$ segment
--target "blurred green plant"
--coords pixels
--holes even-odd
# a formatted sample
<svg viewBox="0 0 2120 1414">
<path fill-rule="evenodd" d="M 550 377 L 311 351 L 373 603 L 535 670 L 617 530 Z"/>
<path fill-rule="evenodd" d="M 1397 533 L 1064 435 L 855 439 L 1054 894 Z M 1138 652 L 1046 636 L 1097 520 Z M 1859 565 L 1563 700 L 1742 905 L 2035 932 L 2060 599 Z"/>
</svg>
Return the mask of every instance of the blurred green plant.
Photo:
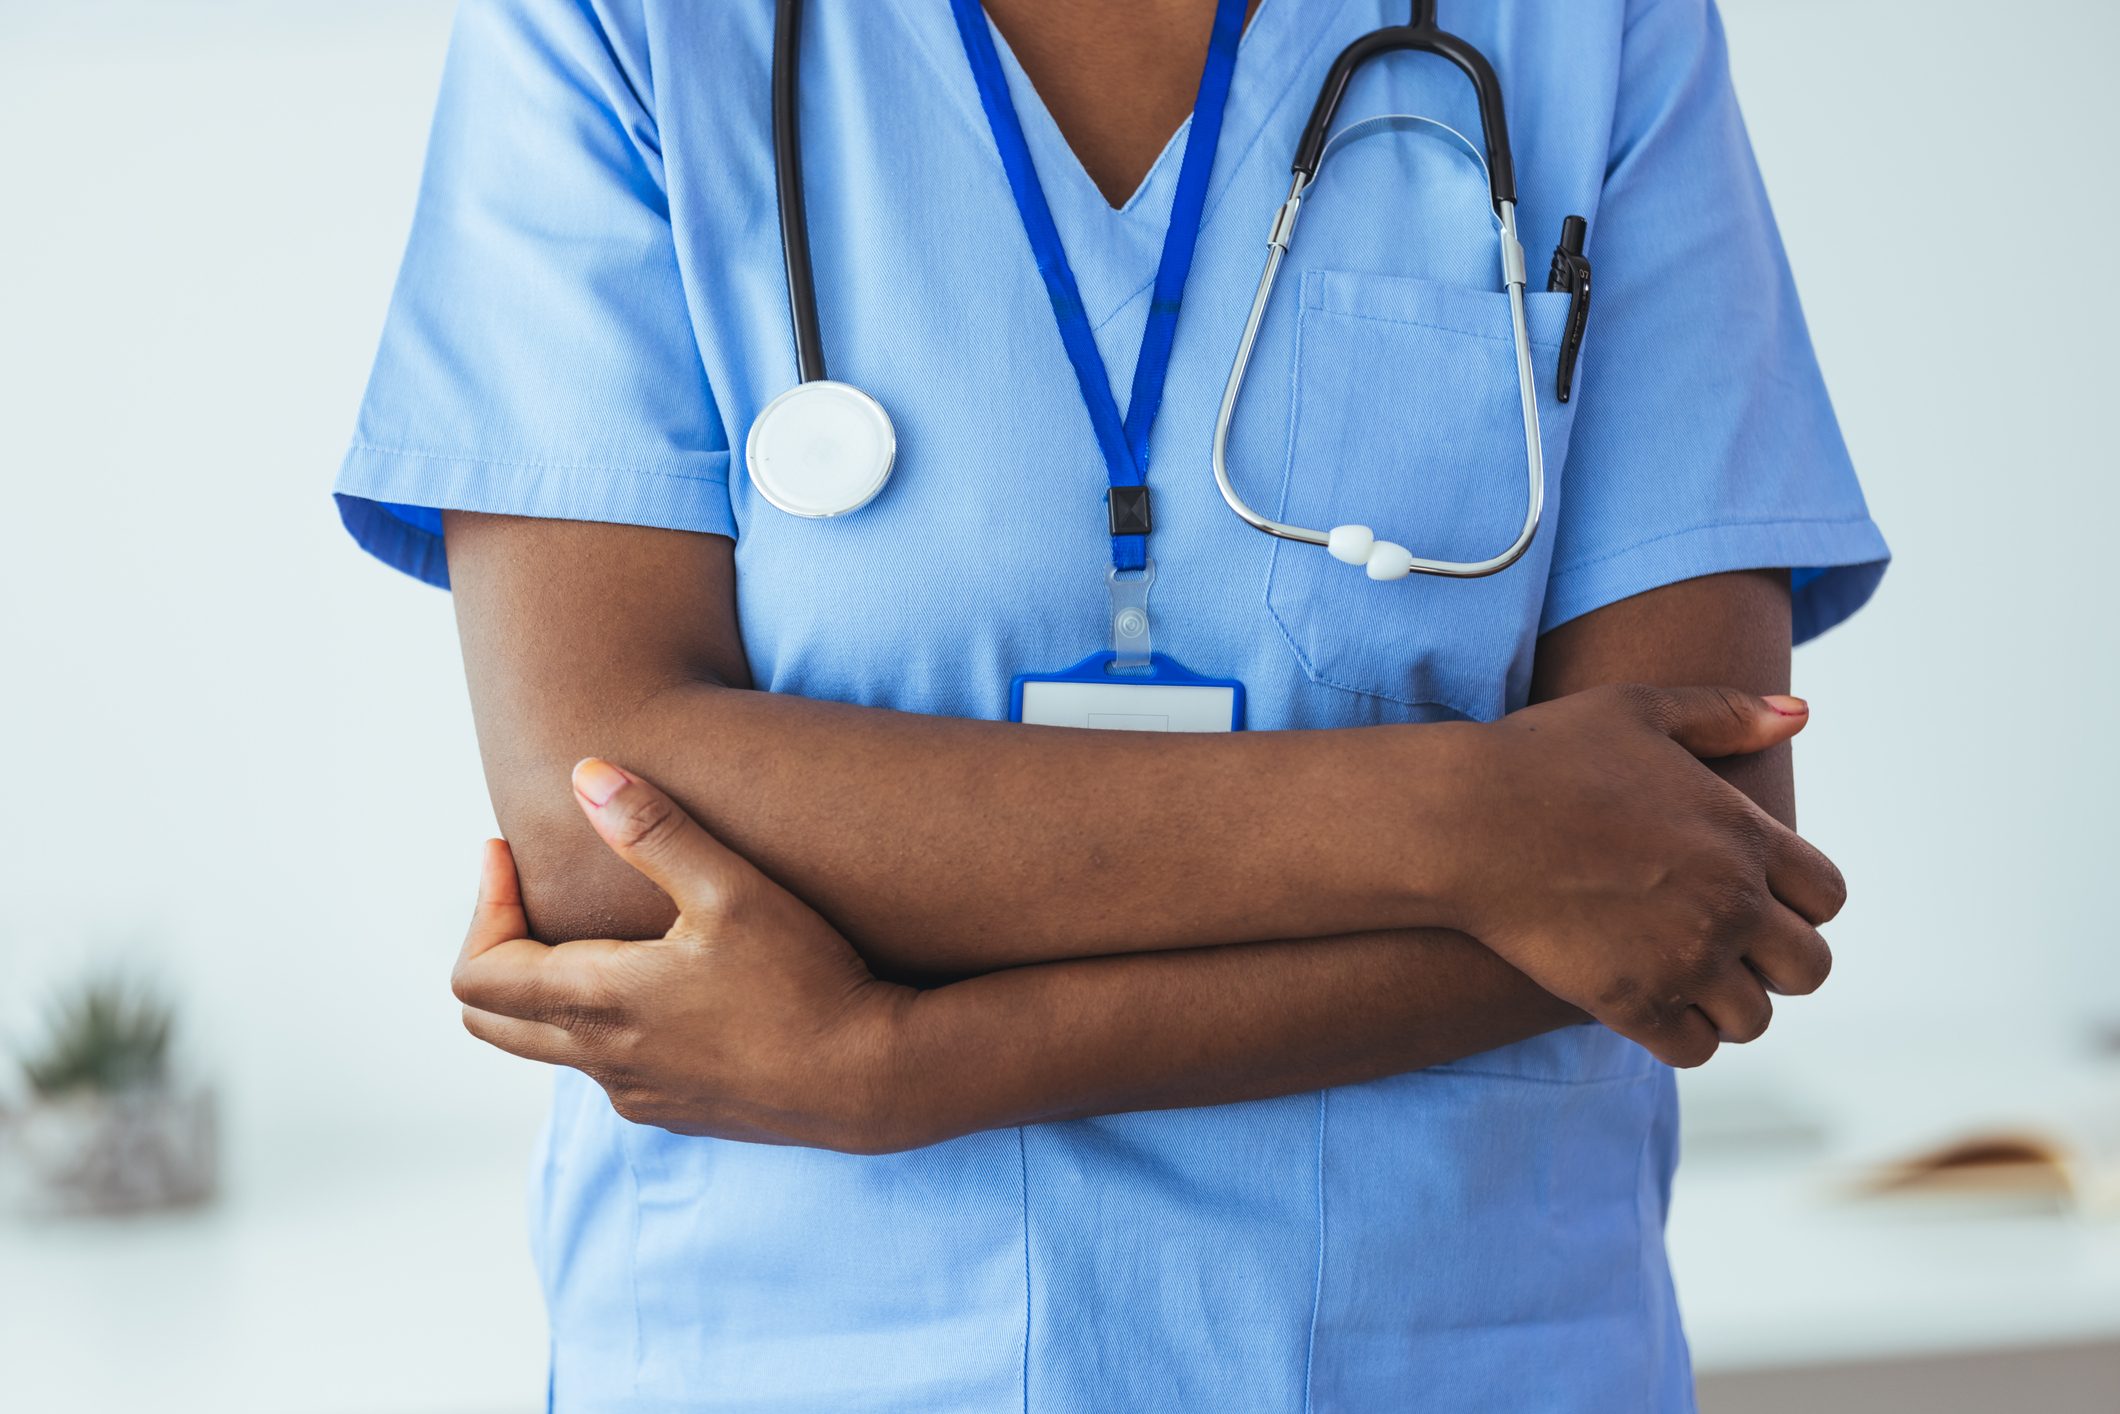
<svg viewBox="0 0 2120 1414">
<path fill-rule="evenodd" d="M 36 1095 L 49 1100 L 77 1092 L 112 1094 L 156 1086 L 165 1080 L 175 1007 L 147 987 L 115 975 L 94 976 L 55 997 L 46 1012 L 45 1036 L 40 1047 L 19 1057 L 26 1079 Z"/>
</svg>

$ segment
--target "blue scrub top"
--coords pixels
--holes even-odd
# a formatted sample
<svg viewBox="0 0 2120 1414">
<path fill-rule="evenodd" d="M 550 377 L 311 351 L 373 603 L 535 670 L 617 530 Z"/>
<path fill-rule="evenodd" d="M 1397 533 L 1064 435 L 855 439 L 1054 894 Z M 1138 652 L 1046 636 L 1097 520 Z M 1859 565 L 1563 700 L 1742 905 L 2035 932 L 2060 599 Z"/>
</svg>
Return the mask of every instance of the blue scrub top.
<svg viewBox="0 0 2120 1414">
<path fill-rule="evenodd" d="M 835 374 L 872 390 L 897 419 L 899 470 L 874 504 L 844 520 L 796 520 L 765 505 L 732 455 L 761 405 L 796 380 L 778 244 L 768 117 L 769 0 L 465 0 L 456 27 L 412 237 L 338 495 L 345 522 L 367 550 L 444 585 L 439 508 L 632 523 L 733 537 L 746 652 L 763 689 L 923 712 L 1002 718 L 1013 673 L 1064 667 L 1105 643 L 1105 474 L 944 0 L 817 0 L 808 18 L 801 115 L 824 339 Z M 1691 1407 L 1689 1372 L 1660 1239 L 1676 1137 L 1672 1078 L 1635 1045 L 1584 1026 L 1413 1075 L 1269 1102 L 1021 1127 L 881 1159 L 681 1137 L 619 1120 L 593 1082 L 563 1070 L 536 1180 L 536 1247 L 552 1318 L 556 1407 L 604 1410 L 1665 1410 Z M 1732 90 L 1719 20 L 1707 0 L 1572 0 L 1566 5 L 1444 0 L 1443 21 L 1490 56 L 1508 94 L 1527 252 L 1539 271 L 1568 213 L 1588 215 L 1598 292 L 1573 403 L 1553 400 L 1552 370 L 1566 296 L 1530 294 L 1548 462 L 1548 521 L 1525 560 L 1493 579 L 1376 584 L 1317 550 L 1261 537 L 1223 507 L 1209 473 L 1210 429 L 1302 122 L 1332 55 L 1362 31 L 1403 19 L 1404 0 L 1263 0 L 1243 40 L 1152 457 L 1157 645 L 1198 671 L 1243 679 L 1255 729 L 1495 717 L 1523 703 L 1540 632 L 1645 589 L 1722 570 L 1792 568 L 1799 639 L 1838 623 L 1872 593 L 1887 561 L 1839 435 Z M 1252 503 L 1301 524 L 1364 522 L 1422 554 L 1474 559 L 1509 541 L 1521 517 L 1522 437 L 1492 228 L 1476 172 L 1440 142 L 1366 139 L 1334 158 L 1309 204 L 1239 412 L 1231 464 Z M 1003 44 L 1009 81 L 1115 388 L 1130 382 L 1184 135 L 1116 211 L 1083 172 Z M 1478 131 L 1470 88 L 1442 61 L 1406 57 L 1363 71 L 1342 117 L 1411 110 Z"/>
</svg>

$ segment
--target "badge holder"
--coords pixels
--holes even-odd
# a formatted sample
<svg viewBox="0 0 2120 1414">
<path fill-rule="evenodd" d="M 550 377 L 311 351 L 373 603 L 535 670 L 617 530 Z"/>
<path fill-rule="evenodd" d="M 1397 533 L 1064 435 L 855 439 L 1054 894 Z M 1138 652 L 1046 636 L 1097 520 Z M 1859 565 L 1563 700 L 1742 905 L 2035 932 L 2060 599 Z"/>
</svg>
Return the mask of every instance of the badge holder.
<svg viewBox="0 0 2120 1414">
<path fill-rule="evenodd" d="M 1244 728 L 1245 692 L 1240 681 L 1202 677 L 1152 648 L 1147 598 L 1155 576 L 1152 560 L 1137 574 L 1108 573 L 1112 606 L 1112 650 L 1095 653 L 1060 673 L 1015 675 L 1011 683 L 1010 720 L 1023 723 L 1095 729 L 1165 732 L 1229 732 Z"/>
</svg>

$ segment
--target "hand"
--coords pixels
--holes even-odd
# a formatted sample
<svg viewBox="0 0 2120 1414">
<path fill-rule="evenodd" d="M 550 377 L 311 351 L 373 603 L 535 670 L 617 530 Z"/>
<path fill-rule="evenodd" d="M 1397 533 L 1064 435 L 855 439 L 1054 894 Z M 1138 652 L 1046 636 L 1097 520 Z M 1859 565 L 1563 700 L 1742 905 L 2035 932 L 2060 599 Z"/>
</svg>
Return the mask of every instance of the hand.
<svg viewBox="0 0 2120 1414">
<path fill-rule="evenodd" d="M 891 1130 L 886 1063 L 895 1014 L 911 992 L 875 980 L 848 942 L 821 917 L 708 834 L 656 787 L 593 758 L 575 767 L 576 800 L 607 845 L 671 897 L 680 916 L 664 938 L 642 942 L 589 940 L 549 946 L 529 939 L 512 857 L 504 841 L 488 842 L 475 916 L 451 979 L 469 1031 L 512 1055 L 578 1068 L 604 1087 L 621 1117 L 681 1133 L 873 1153 Z"/>
<path fill-rule="evenodd" d="M 1469 801 L 1446 895 L 1462 913 L 1453 921 L 1551 992 L 1675 1066 L 1701 1065 L 1723 1041 L 1748 1042 L 1764 1032 L 1773 1014 L 1769 991 L 1807 995 L 1824 983 L 1831 954 L 1815 927 L 1835 917 L 1846 899 L 1843 878 L 1829 859 L 1699 763 L 1703 760 L 1757 752 L 1792 738 L 1809 719 L 1803 702 L 1715 688 L 1661 689 L 1633 686 L 1596 689 L 1532 706 L 1479 729 L 1485 745 L 1473 751 Z"/>
</svg>

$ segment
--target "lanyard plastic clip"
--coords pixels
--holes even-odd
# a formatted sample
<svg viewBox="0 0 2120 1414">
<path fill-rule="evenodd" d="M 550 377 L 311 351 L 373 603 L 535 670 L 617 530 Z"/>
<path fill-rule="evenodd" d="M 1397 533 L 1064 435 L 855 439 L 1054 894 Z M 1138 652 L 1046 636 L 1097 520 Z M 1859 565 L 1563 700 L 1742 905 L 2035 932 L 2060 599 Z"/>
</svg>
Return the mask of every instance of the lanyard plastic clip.
<svg viewBox="0 0 2120 1414">
<path fill-rule="evenodd" d="M 1148 597 L 1155 578 L 1155 567 L 1152 560 L 1145 560 L 1143 568 L 1135 572 L 1123 572 L 1114 567 L 1107 574 L 1111 607 L 1111 640 L 1114 657 L 1110 668 L 1116 671 L 1138 671 L 1150 667 L 1152 651 L 1151 625 L 1148 608 Z"/>
</svg>

